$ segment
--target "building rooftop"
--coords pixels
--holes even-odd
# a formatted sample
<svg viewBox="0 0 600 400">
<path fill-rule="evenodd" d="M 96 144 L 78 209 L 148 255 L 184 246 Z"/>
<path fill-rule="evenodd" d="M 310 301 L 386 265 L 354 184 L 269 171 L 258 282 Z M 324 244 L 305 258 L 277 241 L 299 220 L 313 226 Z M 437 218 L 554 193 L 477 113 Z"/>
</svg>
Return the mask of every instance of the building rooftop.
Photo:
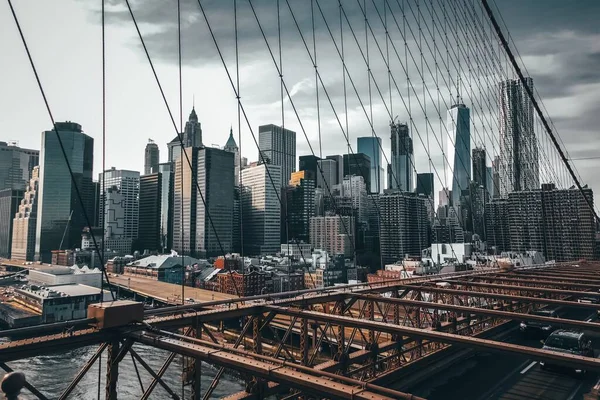
<svg viewBox="0 0 600 400">
<path fill-rule="evenodd" d="M 152 255 L 126 264 L 127 266 L 132 267 L 153 268 L 162 269 L 171 268 L 175 266 L 200 264 L 204 264 L 203 260 L 201 260 L 186 256 L 186 257 L 179 256 L 165 255 Z"/>
<path fill-rule="evenodd" d="M 36 267 L 34 270 L 39 273 L 43 273 L 53 275 L 66 275 L 77 274 L 75 275 L 84 274 L 99 274 L 102 272 L 97 268 L 90 269 L 87 265 L 80 268 L 76 265 L 70 267 L 62 266 L 40 266 L 41 268 Z"/>
<path fill-rule="evenodd" d="M 95 295 L 100 294 L 99 289 L 91 286 L 76 284 L 67 284 L 65 285 L 50 285 L 52 286 L 25 285 L 14 290 L 17 292 L 42 299 L 65 297 L 73 297 Z"/>
</svg>

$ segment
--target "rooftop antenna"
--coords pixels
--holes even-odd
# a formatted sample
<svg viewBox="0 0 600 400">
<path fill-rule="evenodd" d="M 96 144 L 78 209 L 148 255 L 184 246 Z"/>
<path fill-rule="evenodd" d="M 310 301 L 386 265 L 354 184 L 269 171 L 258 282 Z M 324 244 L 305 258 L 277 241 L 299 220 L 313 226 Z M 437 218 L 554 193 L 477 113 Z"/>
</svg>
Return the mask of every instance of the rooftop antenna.
<svg viewBox="0 0 600 400">
<path fill-rule="evenodd" d="M 456 100 L 456 104 L 460 104 L 460 84 L 461 80 L 460 73 L 457 78 L 457 89 Z"/>
</svg>

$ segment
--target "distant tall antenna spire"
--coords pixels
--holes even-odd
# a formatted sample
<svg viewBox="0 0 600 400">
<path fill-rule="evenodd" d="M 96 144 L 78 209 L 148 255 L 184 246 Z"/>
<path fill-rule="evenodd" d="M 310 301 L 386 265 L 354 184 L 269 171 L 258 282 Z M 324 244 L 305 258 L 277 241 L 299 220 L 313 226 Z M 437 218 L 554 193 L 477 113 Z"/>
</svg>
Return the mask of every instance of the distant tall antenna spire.
<svg viewBox="0 0 600 400">
<path fill-rule="evenodd" d="M 458 75 L 457 80 L 457 89 L 456 100 L 456 104 L 459 104 L 460 102 L 460 75 Z"/>
</svg>

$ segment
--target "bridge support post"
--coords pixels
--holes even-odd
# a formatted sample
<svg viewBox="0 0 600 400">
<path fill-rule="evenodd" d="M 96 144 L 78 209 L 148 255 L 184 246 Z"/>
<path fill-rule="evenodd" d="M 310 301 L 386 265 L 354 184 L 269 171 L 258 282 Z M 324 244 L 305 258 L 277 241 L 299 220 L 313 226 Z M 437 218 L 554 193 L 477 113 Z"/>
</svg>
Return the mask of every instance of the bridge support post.
<svg viewBox="0 0 600 400">
<path fill-rule="evenodd" d="M 401 363 L 402 345 L 392 350 L 392 353 L 396 355 L 396 357 L 392 358 L 390 363 L 392 368 L 399 367 Z M 398 304 L 394 304 L 393 309 L 393 321 L 394 325 L 400 325 L 400 309 Z M 402 340 L 402 336 L 398 334 L 392 334 L 392 341 L 398 342 Z M 398 290 L 394 290 L 392 293 L 392 298 L 400 298 Z"/>
<path fill-rule="evenodd" d="M 117 358 L 119 351 L 120 344 L 118 340 L 114 339 L 109 343 L 107 350 L 106 376 L 105 397 L 106 400 L 117 400 L 117 394 L 118 368 L 119 364 Z"/>
<path fill-rule="evenodd" d="M 301 348 L 302 360 L 301 358 L 302 365 L 307 365 L 308 361 L 309 347 L 310 345 L 308 333 L 308 318 L 302 318 L 301 321 L 300 347 Z"/>
<path fill-rule="evenodd" d="M 262 354 L 262 334 L 261 329 L 263 320 L 261 315 L 255 315 L 252 321 L 252 339 L 253 352 L 257 354 Z M 265 397 L 266 381 L 263 379 L 256 376 L 252 376 L 251 380 L 247 381 L 247 387 L 246 391 L 250 393 L 254 394 L 255 398 L 259 399 L 263 399 Z"/>
<path fill-rule="evenodd" d="M 200 358 L 194 359 L 193 372 L 191 386 L 191 400 L 201 400 L 201 387 L 202 367 L 202 363 Z M 195 334 L 196 338 L 202 339 L 202 323 L 196 321 Z"/>
</svg>

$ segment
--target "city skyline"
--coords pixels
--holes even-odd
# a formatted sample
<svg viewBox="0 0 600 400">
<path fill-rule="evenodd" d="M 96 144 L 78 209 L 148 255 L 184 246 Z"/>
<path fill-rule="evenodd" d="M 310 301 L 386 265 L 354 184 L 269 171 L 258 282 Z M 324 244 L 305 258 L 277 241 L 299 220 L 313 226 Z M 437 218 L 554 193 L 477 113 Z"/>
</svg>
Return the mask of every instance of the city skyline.
<svg viewBox="0 0 600 400">
<path fill-rule="evenodd" d="M 594 154 L 595 144 L 589 145 L 594 120 L 597 114 L 589 107 L 595 107 L 594 92 L 580 96 L 587 101 L 576 103 L 569 100 L 569 106 L 563 108 L 561 99 L 576 98 L 582 89 L 575 84 L 586 78 L 585 83 L 598 84 L 598 74 L 588 69 L 594 53 L 594 34 L 590 27 L 589 13 L 564 8 L 559 2 L 551 1 L 547 6 L 546 18 L 554 23 L 509 27 L 523 55 L 528 57 L 527 65 L 546 104 L 573 158 L 584 158 Z M 109 71 L 107 78 L 112 86 L 122 82 L 122 99 L 116 97 L 115 89 L 108 86 L 107 164 L 126 169 L 142 170 L 143 153 L 130 157 L 118 144 L 120 135 L 128 135 L 132 147 L 140 147 L 150 136 L 161 148 L 161 163 L 166 161 L 165 144 L 175 136 L 174 130 L 156 93 L 145 60 L 131 45 L 139 46 L 135 36 L 127 34 L 117 40 L 109 35 L 115 53 L 109 60 L 109 66 L 119 58 L 127 66 L 119 75 Z M 194 102 L 203 128 L 203 142 L 224 144 L 229 125 L 234 125 L 234 135 L 237 139 L 235 100 L 224 82 L 217 84 L 221 71 L 210 56 L 205 64 L 191 67 L 192 47 L 189 28 L 184 34 L 184 57 L 184 118 Z M 6 86 L 11 94 L 15 84 L 25 85 L 25 94 L 31 98 L 28 114 L 35 117 L 24 119 L 20 110 L 11 111 L 23 96 L 15 92 L 14 102 L 1 104 L 9 116 L 20 117 L 2 121 L 4 132 L 10 132 L 5 140 L 17 139 L 22 147 L 37 148 L 39 132 L 47 128 L 47 118 L 38 95 L 31 83 L 30 70 L 25 69 L 4 74 L 12 80 Z M 90 100 L 75 104 L 56 90 L 58 85 L 71 93 L 71 86 L 80 82 L 82 72 L 72 71 L 69 63 L 65 63 L 65 70 L 55 84 L 50 84 L 51 95 L 50 100 L 59 120 L 72 119 L 82 124 L 90 135 L 98 141 L 101 130 L 98 84 L 88 87 Z M 270 83 L 261 96 L 248 96 L 244 103 L 255 111 L 250 122 L 256 135 L 259 124 L 281 122 L 280 105 Z M 70 23 L 92 22 L 81 30 L 82 38 L 91 38 L 98 34 L 97 9 L 68 1 L 57 14 L 75 16 Z M 286 73 L 288 85 L 299 102 L 314 90 L 306 76 L 298 75 L 298 70 L 290 67 Z M 323 154 L 342 153 L 337 147 L 341 138 L 338 126 L 323 122 Z M 385 144 L 388 131 L 389 118 L 377 105 L 374 109 L 374 131 L 383 141 L 384 152 L 389 157 L 389 144 Z M 158 50 L 157 62 L 165 85 L 175 85 L 174 61 Z M 349 114 L 351 126 L 349 133 L 351 143 L 371 130 L 364 118 L 353 112 Z M 310 154 L 292 111 L 286 103 L 285 126 L 299 133 L 297 154 Z M 123 18 L 123 8 L 109 8 L 109 27 L 121 34 L 129 22 Z M 598 183 L 593 173 L 593 161 L 581 160 L 575 162 L 585 182 L 595 188 Z M 247 127 L 242 123 L 241 155 L 253 159 L 256 151 Z M 168 14 L 149 18 L 163 7 L 156 2 L 148 13 L 139 18 L 160 27 Z M 7 39 L 16 43 L 7 44 L 8 58 L 22 59 L 23 54 L 16 37 L 8 35 Z M 417 171 L 429 170 L 421 146 L 415 146 L 415 162 Z M 522 5 L 509 1 L 500 5 L 502 11 L 518 19 Z M 309 118 L 304 125 L 314 146 L 318 140 L 315 119 Z M 443 169 L 441 152 L 436 150 L 432 164 L 439 170 Z M 278 77 L 270 75 L 268 67 L 256 81 L 270 82 Z M 33 46 L 34 58 L 42 58 L 48 50 Z M 547 69 L 544 60 L 553 56 L 558 62 L 552 70 Z M 148 78 L 139 83 L 129 82 L 131 74 L 140 74 Z M 97 145 L 94 170 L 99 172 L 101 159 Z M 322 66 L 332 66 L 333 61 L 322 52 Z M 86 51 L 97 59 L 100 50 L 91 45 Z M 65 33 L 58 29 L 44 41 L 62 37 Z M 33 41 L 38 35 L 32 25 L 25 25 Z M 423 131 L 422 115 L 414 115 L 415 123 Z M 253 86 L 243 85 L 246 95 L 255 92 Z M 314 107 L 302 102 L 302 107 L 314 115 Z M 322 106 L 323 117 L 331 118 L 331 111 Z M 174 92 L 169 92 L 169 103 L 175 106 Z M 573 77 L 574 83 L 556 85 L 557 80 L 563 83 Z M 150 49 L 155 54 L 157 42 L 150 42 Z M 249 60 L 250 54 L 242 52 L 242 60 Z M 209 89 L 216 96 L 201 96 Z M 401 109 L 393 112 L 406 120 Z M 126 110 L 129 122 L 117 108 Z M 44 64 L 43 69 L 53 71 L 52 65 Z M 4 25 L 12 26 L 12 20 L 3 20 Z M 123 107 L 119 103 L 126 100 L 129 106 Z M 79 47 L 78 42 L 70 42 L 75 49 Z M 350 98 L 349 109 L 356 103 Z M 32 24 L 43 28 L 44 22 Z M 214 55 L 214 49 L 207 47 L 207 51 Z M 492 151 L 491 143 L 483 143 Z M 253 75 L 256 71 L 252 69 L 246 72 Z M 570 70 L 564 68 L 567 59 Z M 598 7 L 588 2 L 587 7 Z M 494 153 L 487 158 L 492 161 Z M 306 56 L 298 53 L 299 58 Z"/>
</svg>

